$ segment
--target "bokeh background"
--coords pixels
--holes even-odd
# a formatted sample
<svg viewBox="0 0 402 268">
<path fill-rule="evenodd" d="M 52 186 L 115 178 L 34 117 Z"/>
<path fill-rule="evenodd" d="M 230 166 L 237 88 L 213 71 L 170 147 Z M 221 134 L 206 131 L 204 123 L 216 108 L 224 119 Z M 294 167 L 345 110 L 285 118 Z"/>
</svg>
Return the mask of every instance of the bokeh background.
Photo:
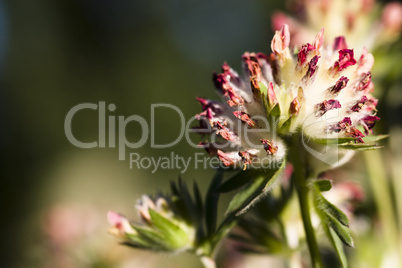
<svg viewBox="0 0 402 268">
<path fill-rule="evenodd" d="M 1 227 L 1 267 L 198 267 L 197 259 L 187 255 L 180 256 L 152 255 L 120 246 L 107 232 L 106 212 L 111 209 L 121 212 L 132 218 L 137 218 L 134 208 L 135 202 L 142 194 L 166 190 L 170 180 L 176 179 L 181 170 L 174 169 L 157 171 L 130 169 L 128 160 L 118 161 L 118 148 L 79 149 L 68 142 L 64 132 L 64 122 L 67 112 L 77 104 L 88 102 L 96 104 L 100 101 L 116 104 L 116 110 L 106 114 L 118 116 L 140 115 L 149 121 L 152 103 L 168 103 L 179 107 L 188 120 L 201 110 L 195 96 L 216 97 L 210 75 L 225 61 L 240 71 L 241 56 L 244 51 L 258 51 L 269 52 L 272 34 L 271 15 L 276 10 L 284 10 L 284 4 L 278 1 L 250 0 L 167 0 L 163 1 L 111 0 L 0 0 L 0 121 L 2 128 L 0 135 L 1 160 L 0 181 Z M 93 141 L 98 139 L 98 115 L 96 111 L 82 111 L 73 120 L 73 132 L 80 141 Z M 180 121 L 174 111 L 162 110 L 156 113 L 156 142 L 173 141 L 179 133 Z M 126 152 L 136 152 L 143 156 L 169 156 L 171 152 L 186 158 L 202 151 L 190 147 L 184 140 L 172 148 L 151 149 L 149 139 L 144 147 Z M 188 182 L 197 180 L 204 191 L 213 174 L 213 170 L 196 170 L 192 167 L 181 176 Z M 399 124 L 400 102 L 395 106 L 382 113 L 392 124 Z M 132 141 L 138 140 L 142 134 L 137 124 L 130 124 L 125 137 Z M 395 98 L 401 98 L 401 92 L 395 92 Z"/>
<path fill-rule="evenodd" d="M 212 71 L 219 69 L 224 60 L 239 69 L 243 51 L 268 51 L 271 33 L 270 14 L 279 5 L 268 1 L 227 1 L 171 0 L 167 1 L 97 0 L 50 0 L 26 1 L 12 0 L 0 2 L 0 60 L 1 82 L 0 86 L 1 158 L 1 251 L 2 267 L 94 267 L 109 263 L 110 267 L 120 267 L 118 255 L 123 251 L 130 255 L 138 252 L 119 246 L 116 239 L 107 233 L 108 225 L 105 213 L 111 208 L 133 218 L 137 217 L 134 207 L 136 199 L 143 194 L 166 189 L 170 180 L 175 180 L 181 171 L 175 169 L 158 171 L 130 169 L 128 160 L 119 162 L 117 148 L 81 149 L 70 144 L 64 133 L 64 120 L 68 111 L 77 104 L 88 102 L 96 104 L 100 101 L 116 104 L 116 111 L 106 114 L 120 116 L 140 115 L 149 121 L 152 103 L 168 103 L 179 107 L 188 119 L 201 110 L 195 96 L 216 97 L 211 78 Z M 89 110 L 77 113 L 72 126 L 74 135 L 81 141 L 95 141 L 98 136 L 98 112 Z M 156 115 L 156 141 L 160 143 L 174 140 L 179 133 L 180 122 L 176 112 L 161 109 Z M 183 156 L 190 156 L 203 151 L 189 147 L 185 141 L 166 149 L 151 149 L 149 141 L 139 150 L 128 149 L 144 156 L 169 156 L 171 152 Z M 137 257 L 135 266 L 174 267 L 183 257 L 158 256 L 152 262 L 148 255 Z M 190 169 L 181 176 L 187 181 L 197 180 L 205 188 L 213 173 L 210 169 L 200 172 Z M 133 123 L 128 126 L 126 135 L 129 140 L 136 141 L 142 136 L 139 126 Z M 158 258 L 166 266 L 157 266 Z"/>
</svg>

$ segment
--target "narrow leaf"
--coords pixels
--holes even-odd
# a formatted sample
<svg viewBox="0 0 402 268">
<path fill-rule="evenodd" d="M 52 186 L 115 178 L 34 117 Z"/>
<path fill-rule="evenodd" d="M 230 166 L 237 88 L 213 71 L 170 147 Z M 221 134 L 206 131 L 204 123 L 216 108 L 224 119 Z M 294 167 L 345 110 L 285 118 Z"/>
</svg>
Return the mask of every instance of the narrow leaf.
<svg viewBox="0 0 402 268">
<path fill-rule="evenodd" d="M 336 219 L 342 224 L 346 226 L 349 226 L 349 221 L 347 217 L 341 210 L 326 199 L 323 196 L 322 200 L 323 204 L 322 204 L 324 209 L 326 212 L 327 213 L 331 215 Z"/>
<path fill-rule="evenodd" d="M 332 216 L 333 217 L 342 224 L 346 226 L 349 226 L 349 220 L 345 214 L 337 207 L 326 199 L 321 193 L 320 184 L 316 183 L 322 181 L 327 181 L 325 180 L 318 180 L 314 182 L 315 187 L 314 191 L 315 197 L 315 202 L 317 209 L 322 211 Z"/>
<path fill-rule="evenodd" d="M 148 248 L 153 246 L 149 243 L 149 241 L 143 239 L 139 236 L 136 234 L 128 234 L 127 232 L 126 236 L 129 241 L 127 241 L 128 244 L 129 242 L 131 246 L 139 247 L 144 248 Z"/>
<path fill-rule="evenodd" d="M 255 178 L 259 176 L 263 173 L 263 170 L 259 169 L 247 169 L 243 171 L 240 171 L 236 174 L 224 182 L 217 190 L 220 193 L 225 193 L 236 190 L 236 189 L 240 188 L 248 183 Z"/>
<path fill-rule="evenodd" d="M 342 266 L 342 268 L 347 268 L 348 266 L 347 259 L 344 250 L 343 244 L 339 237 L 338 237 L 336 233 L 333 229 L 326 227 L 325 230 L 338 256 L 340 262 Z"/>
<path fill-rule="evenodd" d="M 327 214 L 327 215 L 326 219 L 328 224 L 335 232 L 345 245 L 346 245 L 350 247 L 354 247 L 354 243 L 351 235 L 350 232 L 349 228 L 348 228 L 344 226 L 334 217 L 331 214 Z"/>
<path fill-rule="evenodd" d="M 152 209 L 148 209 L 151 217 L 152 224 L 159 230 L 162 235 L 167 237 L 168 236 L 174 237 L 179 236 L 186 236 L 186 234 L 178 225 L 174 223 L 170 220 L 161 215 Z"/>
<path fill-rule="evenodd" d="M 376 144 L 356 144 L 350 143 L 352 144 L 339 145 L 339 148 L 353 150 L 361 151 L 376 150 L 381 148 L 384 146 L 380 146 Z"/>
<path fill-rule="evenodd" d="M 167 244 L 165 239 L 158 233 L 153 230 L 146 228 L 138 226 L 133 226 L 134 230 L 135 229 L 142 239 L 148 242 L 152 248 L 164 249 L 169 248 L 169 245 Z"/>
<path fill-rule="evenodd" d="M 220 193 L 216 190 L 220 187 L 223 177 L 223 172 L 220 170 L 218 170 L 211 183 L 208 190 L 206 195 L 205 206 L 205 220 L 207 232 L 208 236 L 214 233 L 216 229 L 217 216 L 218 204 Z"/>
<path fill-rule="evenodd" d="M 325 145 L 336 145 L 345 144 L 351 142 L 353 142 L 357 139 L 353 138 L 331 138 L 327 139 L 313 139 L 314 142 Z"/>
<path fill-rule="evenodd" d="M 181 215 L 189 222 L 197 218 L 198 212 L 196 211 L 196 207 L 193 201 L 190 193 L 186 183 L 179 176 L 178 183 L 179 199 L 176 203 L 180 212 Z"/>
<path fill-rule="evenodd" d="M 271 115 L 275 117 L 280 116 L 280 108 L 279 104 L 277 104 L 272 108 L 271 113 Z"/>
<path fill-rule="evenodd" d="M 364 136 L 363 141 L 366 143 L 371 143 L 379 141 L 385 139 L 389 137 L 389 135 L 370 135 L 365 137 Z"/>
<path fill-rule="evenodd" d="M 249 206 L 253 203 L 266 192 L 269 190 L 269 186 L 272 186 L 273 182 L 276 181 L 285 165 L 285 161 L 283 161 L 279 168 L 273 169 L 263 175 L 266 177 L 262 177 L 252 181 L 249 185 L 239 191 L 232 199 L 226 212 L 226 217 L 220 225 L 216 232 L 214 234 L 212 241 L 213 245 L 219 242 L 231 229 L 236 223 L 239 215 L 245 212 Z M 269 185 L 268 183 L 271 179 L 272 181 Z"/>
<path fill-rule="evenodd" d="M 195 204 L 197 208 L 197 212 L 198 216 L 201 216 L 203 209 L 203 203 L 200 191 L 198 186 L 196 182 L 194 182 L 193 185 L 193 189 L 195 201 Z"/>
<path fill-rule="evenodd" d="M 234 213 L 238 216 L 246 211 L 254 202 L 258 200 L 260 196 L 269 190 L 269 189 L 279 177 L 281 171 L 285 165 L 285 161 L 283 161 L 280 167 L 276 169 L 272 169 L 265 173 L 261 173 L 259 178 L 253 180 L 244 188 L 239 191 L 232 199 L 226 212 L 226 214 Z"/>
</svg>

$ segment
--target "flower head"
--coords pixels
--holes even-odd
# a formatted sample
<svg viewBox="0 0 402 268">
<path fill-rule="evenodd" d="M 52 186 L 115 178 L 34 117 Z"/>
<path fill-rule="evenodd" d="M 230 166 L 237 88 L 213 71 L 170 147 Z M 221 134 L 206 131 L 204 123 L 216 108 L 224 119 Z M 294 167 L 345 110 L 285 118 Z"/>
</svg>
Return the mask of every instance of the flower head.
<svg viewBox="0 0 402 268">
<path fill-rule="evenodd" d="M 219 157 L 225 166 L 247 166 L 257 162 L 262 165 L 266 162 L 284 159 L 286 150 L 283 137 L 291 133 L 301 132 L 312 140 L 349 139 L 357 143 L 363 143 L 363 137 L 369 134 L 378 118 L 375 114 L 377 101 L 370 94 L 373 89 L 370 71 L 374 62 L 373 56 L 365 50 L 357 58 L 353 49 L 347 48 L 345 38 L 337 38 L 332 46 L 325 46 L 323 36 L 324 30 L 320 31 L 311 43 L 304 44 L 295 54 L 289 47 L 291 40 L 288 26 L 284 25 L 275 35 L 271 43 L 272 54 L 268 55 L 261 53 L 246 53 L 242 56 L 245 75 L 243 80 L 226 62 L 222 67 L 222 73 L 213 75 L 214 83 L 226 102 L 220 102 L 199 98 L 203 111 L 195 117 L 200 120 L 200 132 L 209 134 L 209 141 L 204 141 L 200 145 Z"/>
</svg>

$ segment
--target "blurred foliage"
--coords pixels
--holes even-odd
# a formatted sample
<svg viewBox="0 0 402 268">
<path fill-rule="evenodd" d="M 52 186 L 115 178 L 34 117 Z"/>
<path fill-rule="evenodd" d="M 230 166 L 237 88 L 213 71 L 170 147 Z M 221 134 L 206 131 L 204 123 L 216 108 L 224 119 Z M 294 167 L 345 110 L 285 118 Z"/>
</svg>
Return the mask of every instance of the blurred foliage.
<svg viewBox="0 0 402 268">
<path fill-rule="evenodd" d="M 111 208 L 128 211 L 122 204 L 134 204 L 140 193 L 168 187 L 169 179 L 177 177 L 179 170 L 163 170 L 152 174 L 150 170 L 130 169 L 128 161 L 119 161 L 117 149 L 79 149 L 70 144 L 65 136 L 63 127 L 65 115 L 74 106 L 80 103 L 105 101 L 116 105 L 116 110 L 107 114 L 128 116 L 136 114 L 150 120 L 150 106 L 154 103 L 168 103 L 178 106 L 188 119 L 200 110 L 194 96 L 214 96 L 211 75 L 225 60 L 240 67 L 240 56 L 245 50 L 268 51 L 270 31 L 270 13 L 278 4 L 265 1 L 190 1 L 68 0 L 53 1 L 49 0 L 28 1 L 18 0 L 0 1 L 0 47 L 1 59 L 0 121 L 3 126 L 0 143 L 2 168 L 1 175 L 2 184 L 0 196 L 3 214 L 2 229 L 2 267 L 42 267 L 47 254 L 43 253 L 44 232 L 41 227 L 50 208 L 56 204 L 90 204 L 105 219 L 96 234 L 114 246 L 115 241 L 107 234 L 106 211 Z M 178 135 L 179 119 L 173 111 L 161 111 L 156 112 L 156 142 L 173 141 Z M 98 134 L 97 112 L 84 111 L 73 120 L 73 133 L 82 141 L 96 141 Z M 134 151 L 147 156 L 169 156 L 171 150 L 182 156 L 191 156 L 200 150 L 190 148 L 184 140 L 172 148 L 151 150 L 149 140 L 145 146 Z M 204 192 L 213 170 L 198 172 L 193 168 L 182 175 L 184 179 L 198 180 Z M 132 124 L 127 129 L 127 139 L 134 141 L 140 139 L 141 133 L 136 125 Z M 81 267 L 88 265 L 82 262 Z"/>
</svg>

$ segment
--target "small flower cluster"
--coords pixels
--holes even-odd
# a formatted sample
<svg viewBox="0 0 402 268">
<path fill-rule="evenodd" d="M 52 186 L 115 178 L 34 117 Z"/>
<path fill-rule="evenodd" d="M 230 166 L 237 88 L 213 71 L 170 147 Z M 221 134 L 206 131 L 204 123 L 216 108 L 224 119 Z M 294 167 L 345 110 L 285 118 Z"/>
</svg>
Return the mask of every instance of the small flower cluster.
<svg viewBox="0 0 402 268">
<path fill-rule="evenodd" d="M 227 102 L 220 102 L 199 98 L 203 111 L 195 117 L 200 121 L 199 133 L 210 133 L 210 140 L 203 141 L 200 145 L 205 148 L 210 154 L 215 155 L 227 166 L 236 166 L 239 162 L 245 167 L 257 159 L 266 159 L 269 155 L 268 161 L 279 161 L 285 157 L 286 149 L 283 137 L 291 133 L 301 132 L 313 140 L 348 139 L 358 143 L 363 143 L 363 137 L 369 134 L 377 120 L 376 111 L 377 100 L 370 95 L 373 90 L 370 71 L 374 63 L 374 57 L 366 50 L 356 59 L 353 50 L 347 47 L 344 37 L 337 37 L 331 47 L 324 45 L 324 28 L 319 32 L 312 43 L 308 43 L 293 51 L 289 48 L 290 36 L 288 25 L 284 25 L 275 35 L 271 43 L 272 53 L 268 55 L 261 53 L 245 53 L 242 58 L 245 75 L 244 81 L 226 62 L 222 67 L 222 73 L 213 75 L 214 84 Z"/>
<path fill-rule="evenodd" d="M 154 199 L 144 194 L 137 203 L 136 207 L 143 224 L 137 224 L 132 222 L 122 215 L 111 211 L 108 214 L 108 219 L 111 226 L 108 232 L 124 240 L 125 244 L 135 247 L 160 251 L 167 251 L 171 252 L 178 251 L 184 251 L 193 248 L 195 237 L 195 230 L 191 223 L 189 223 L 180 217 L 172 202 L 169 198 L 159 195 Z"/>
</svg>

